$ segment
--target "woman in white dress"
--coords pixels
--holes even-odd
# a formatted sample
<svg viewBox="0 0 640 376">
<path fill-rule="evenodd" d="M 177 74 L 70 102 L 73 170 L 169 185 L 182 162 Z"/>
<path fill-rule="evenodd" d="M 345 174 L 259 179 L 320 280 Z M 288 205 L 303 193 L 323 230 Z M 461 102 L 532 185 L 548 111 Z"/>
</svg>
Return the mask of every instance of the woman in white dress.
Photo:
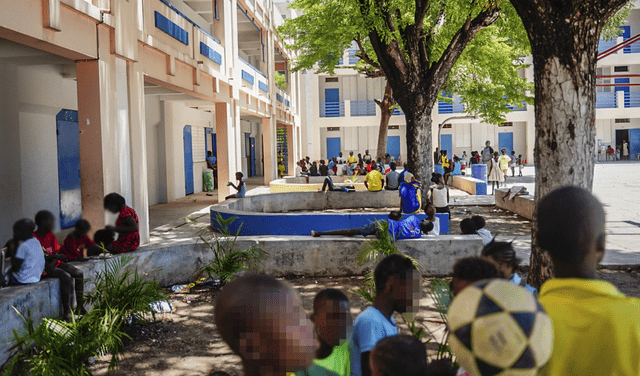
<svg viewBox="0 0 640 376">
<path fill-rule="evenodd" d="M 489 161 L 488 166 L 488 182 L 492 182 L 492 195 L 495 191 L 495 184 L 499 189 L 500 183 L 504 182 L 504 175 L 500 168 L 498 161 L 499 156 L 498 152 L 494 152 L 493 158 Z"/>
</svg>

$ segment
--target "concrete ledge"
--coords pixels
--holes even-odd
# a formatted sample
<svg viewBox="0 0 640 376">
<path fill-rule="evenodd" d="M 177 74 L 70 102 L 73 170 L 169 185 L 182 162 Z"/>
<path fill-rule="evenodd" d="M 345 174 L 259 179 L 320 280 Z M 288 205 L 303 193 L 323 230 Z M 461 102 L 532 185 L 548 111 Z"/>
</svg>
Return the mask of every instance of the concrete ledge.
<svg viewBox="0 0 640 376">
<path fill-rule="evenodd" d="M 460 175 L 451 175 L 451 186 L 455 188 L 459 189 L 472 195 L 487 195 L 487 183 L 483 180 L 478 179 L 473 177 Z"/>
<path fill-rule="evenodd" d="M 302 192 L 317 191 L 321 189 L 325 178 L 324 176 L 313 176 L 311 177 L 286 177 L 282 179 L 274 180 L 270 182 L 270 192 L 274 193 L 287 192 Z M 355 183 L 349 182 L 345 182 L 348 177 L 346 176 L 331 176 L 335 186 L 336 185 L 351 185 L 355 187 L 356 191 L 368 191 L 364 184 L 364 176 L 358 176 Z"/>
<path fill-rule="evenodd" d="M 527 195 L 517 196 L 511 201 L 507 196 L 503 202 L 502 198 L 510 191 L 506 188 L 500 188 L 495 190 L 495 205 L 499 208 L 510 211 L 530 220 L 533 220 L 533 215 L 535 207 L 534 195 Z"/>
<path fill-rule="evenodd" d="M 309 236 L 312 230 L 317 231 L 326 231 L 355 228 L 365 225 L 373 221 L 386 219 L 389 213 L 385 211 L 375 213 L 369 212 L 334 213 L 321 211 L 329 209 L 388 208 L 399 208 L 400 202 L 398 191 L 383 191 L 377 192 L 292 192 L 250 196 L 240 199 L 231 199 L 215 205 L 211 206 L 211 221 L 213 229 L 220 230 L 216 220 L 218 214 L 225 219 L 236 217 L 229 229 L 231 233 L 237 233 L 241 236 L 270 235 L 296 235 Z M 436 214 L 440 220 L 441 233 L 445 234 L 449 232 L 449 218 L 446 214 Z M 300 210 L 317 211 L 317 213 L 295 213 Z M 424 213 L 414 214 L 421 220 L 426 217 Z"/>
</svg>

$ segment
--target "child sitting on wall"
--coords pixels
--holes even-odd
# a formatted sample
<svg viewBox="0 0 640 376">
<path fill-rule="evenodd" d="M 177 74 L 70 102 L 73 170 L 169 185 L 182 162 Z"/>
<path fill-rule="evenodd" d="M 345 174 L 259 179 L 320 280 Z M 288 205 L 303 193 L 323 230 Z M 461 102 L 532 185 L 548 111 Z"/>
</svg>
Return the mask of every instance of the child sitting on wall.
<svg viewBox="0 0 640 376">
<path fill-rule="evenodd" d="M 8 254 L 11 258 L 11 263 L 13 271 L 8 284 L 15 285 L 33 284 L 40 281 L 45 265 L 45 260 L 41 245 L 33 235 L 36 225 L 31 219 L 20 219 L 13 226 L 13 237 L 7 244 Z"/>
<path fill-rule="evenodd" d="M 486 224 L 486 223 L 485 219 L 481 216 L 477 215 L 471 217 L 475 225 L 476 231 L 477 234 L 482 238 L 485 245 L 489 244 L 493 239 L 493 237 L 490 231 L 485 228 Z"/>
<path fill-rule="evenodd" d="M 74 229 L 65 239 L 63 243 L 62 252 L 68 259 L 68 261 L 82 261 L 86 260 L 88 256 L 96 256 L 102 253 L 103 251 L 101 247 L 95 244 L 87 235 L 91 228 L 90 224 L 86 219 L 81 219 L 76 222 Z"/>
</svg>

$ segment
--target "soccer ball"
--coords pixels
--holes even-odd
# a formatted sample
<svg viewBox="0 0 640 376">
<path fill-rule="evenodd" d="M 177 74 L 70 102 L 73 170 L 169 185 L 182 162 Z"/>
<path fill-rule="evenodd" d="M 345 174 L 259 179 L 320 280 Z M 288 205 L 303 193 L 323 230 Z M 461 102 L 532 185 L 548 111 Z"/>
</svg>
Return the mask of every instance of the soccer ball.
<svg viewBox="0 0 640 376">
<path fill-rule="evenodd" d="M 465 288 L 453 301 L 448 312 L 448 317 L 450 333 L 449 342 L 453 354 L 469 374 L 476 376 L 535 376 L 540 368 L 545 365 L 551 356 L 553 344 L 553 332 L 551 320 L 536 298 L 524 288 L 501 279 L 480 281 Z"/>
</svg>

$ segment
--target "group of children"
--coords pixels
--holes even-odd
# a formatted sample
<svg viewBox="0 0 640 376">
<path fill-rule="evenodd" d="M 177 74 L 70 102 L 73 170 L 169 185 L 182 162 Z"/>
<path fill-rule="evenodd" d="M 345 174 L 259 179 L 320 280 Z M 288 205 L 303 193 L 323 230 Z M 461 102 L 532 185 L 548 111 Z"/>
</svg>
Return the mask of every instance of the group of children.
<svg viewBox="0 0 640 376">
<path fill-rule="evenodd" d="M 376 267 L 373 274 L 377 293 L 373 305 L 363 310 L 352 324 L 348 299 L 342 292 L 332 289 L 323 290 L 315 297 L 310 321 L 304 311 L 299 294 L 288 283 L 265 276 L 244 276 L 230 282 L 219 295 L 215 309 L 215 323 L 223 339 L 242 360 L 246 376 L 285 374 L 299 376 L 310 375 L 369 376 L 455 375 L 457 371 L 450 366 L 428 362 L 424 345 L 414 337 L 400 334 L 393 314 L 416 312 L 421 293 L 421 279 L 411 261 L 401 254 L 385 257 Z M 538 299 L 552 320 L 554 331 L 553 353 L 550 360 L 540 371 L 539 375 L 640 375 L 640 299 L 626 297 L 610 283 L 596 280 L 596 270 L 603 257 L 605 240 L 604 213 L 602 206 L 590 193 L 580 188 L 566 187 L 555 191 L 543 198 L 538 207 L 538 227 L 536 235 L 540 246 L 550 255 L 556 277 L 543 283 Z M 484 247 L 480 256 L 458 260 L 453 269 L 451 286 L 454 297 L 472 283 L 485 279 L 506 278 L 536 294 L 537 290 L 525 284 L 515 271 L 519 262 L 510 243 L 494 241 Z M 318 343 L 313 342 L 315 332 Z"/>
<path fill-rule="evenodd" d="M 311 162 L 308 156 L 296 163 L 295 174 L 296 177 L 318 176 L 341 176 L 366 175 L 370 172 L 376 170 L 385 175 L 391 168 L 391 164 L 398 165 L 402 165 L 401 156 L 396 162 L 388 153 L 383 157 L 373 158 L 367 149 L 364 155 L 360 154 L 356 157 L 352 151 L 349 155 L 345 160 L 341 151 L 338 157 L 332 157 L 326 161 L 325 160 L 315 161 Z M 280 175 L 284 175 L 284 166 L 282 166 L 282 171 Z"/>
<path fill-rule="evenodd" d="M 60 280 L 61 296 L 64 320 L 71 320 L 71 298 L 75 290 L 77 308 L 80 315 L 85 313 L 83 301 L 84 295 L 84 278 L 82 270 L 74 266 L 70 262 L 87 260 L 88 257 L 98 255 L 104 252 L 114 254 L 130 252 L 136 250 L 139 245 L 138 217 L 133 209 L 126 205 L 125 199 L 117 193 L 111 193 L 104 198 L 104 209 L 118 216 L 114 226 L 109 225 L 104 229 L 95 232 L 93 241 L 88 236 L 91 226 L 87 220 L 81 219 L 77 221 L 72 232 L 68 234 L 61 247 L 53 231 L 55 224 L 55 217 L 51 212 L 44 210 L 36 214 L 35 221 L 27 218 L 18 220 L 13 226 L 13 237 L 6 243 L 7 257 L 11 257 L 11 270 L 2 276 L 0 284 L 21 285 L 37 283 L 43 278 L 56 278 Z"/>
</svg>

